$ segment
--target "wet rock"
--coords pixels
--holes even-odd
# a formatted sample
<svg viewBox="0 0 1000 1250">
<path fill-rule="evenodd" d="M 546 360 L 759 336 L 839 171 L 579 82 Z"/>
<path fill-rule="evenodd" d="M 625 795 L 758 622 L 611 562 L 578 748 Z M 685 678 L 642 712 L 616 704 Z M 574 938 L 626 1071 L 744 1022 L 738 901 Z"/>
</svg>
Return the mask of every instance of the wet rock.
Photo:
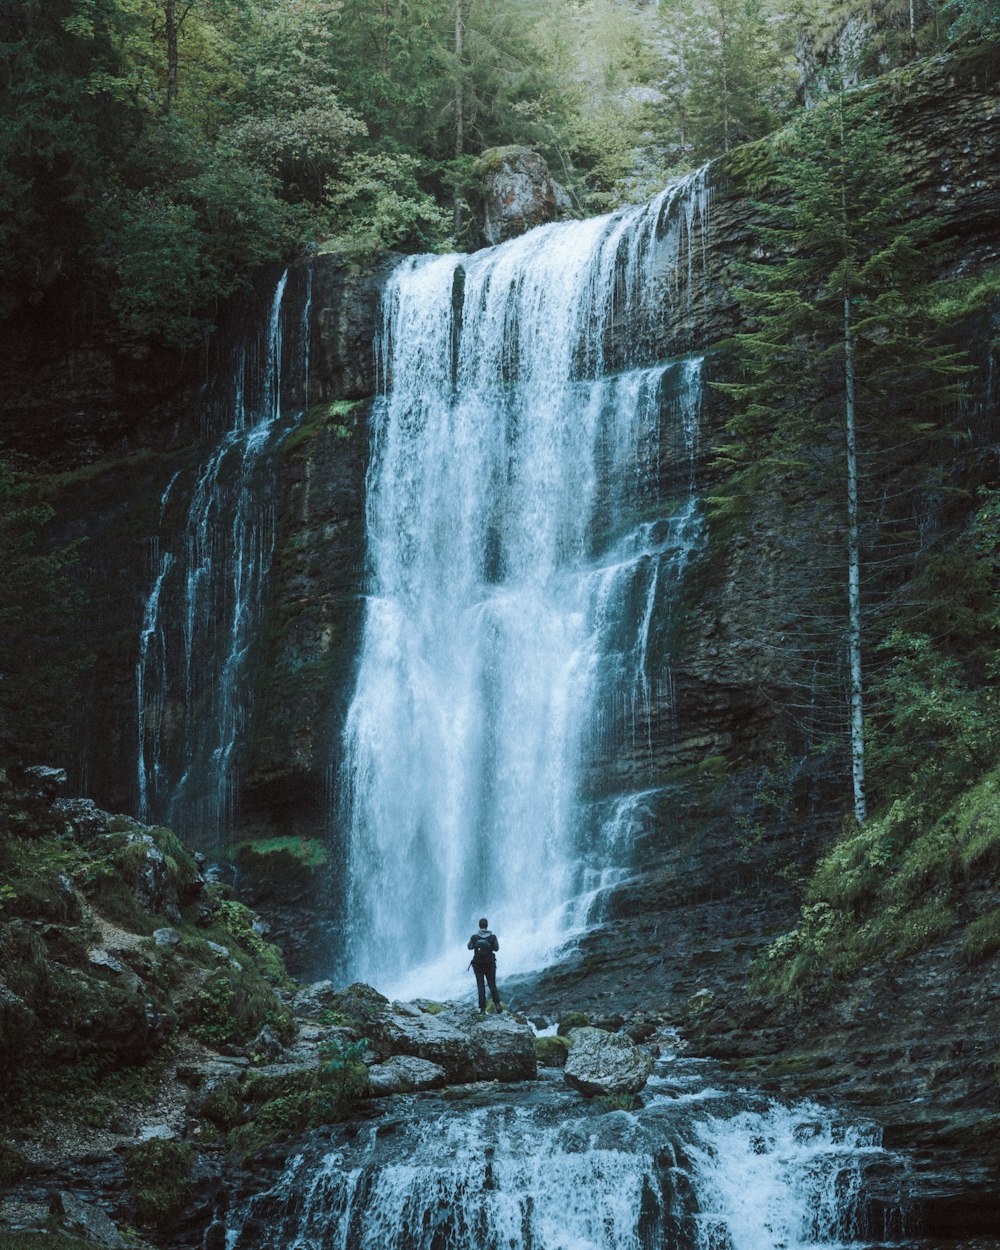
<svg viewBox="0 0 1000 1250">
<path fill-rule="evenodd" d="M 645 1085 L 653 1066 L 651 1057 L 632 1043 L 623 1033 L 611 1034 L 598 1029 L 585 1027 L 572 1030 L 570 1037 L 570 1050 L 564 1071 L 565 1081 L 586 1095 L 614 1095 L 638 1093 Z"/>
<path fill-rule="evenodd" d="M 166 927 L 155 930 L 152 936 L 155 943 L 158 947 L 174 947 L 178 945 L 182 942 L 182 935 L 175 929 L 171 927 Z"/>
<path fill-rule="evenodd" d="M 557 192 L 544 158 L 529 148 L 514 145 L 486 150 L 479 159 L 476 169 L 480 184 L 482 236 L 487 244 L 495 245 L 555 219 L 558 211 Z"/>
<path fill-rule="evenodd" d="M 469 1035 L 440 1015 L 425 1013 L 409 1004 L 394 1003 L 390 1010 L 372 1022 L 370 1027 L 371 1039 L 378 1055 L 412 1055 L 442 1066 L 452 1081 L 467 1081 L 475 1079 L 476 1067 Z"/>
<path fill-rule="evenodd" d="M 329 1009 L 337 1014 L 366 1025 L 371 1023 L 382 1017 L 389 1006 L 389 1000 L 370 986 L 359 982 L 333 995 L 329 1003 Z"/>
<path fill-rule="evenodd" d="M 83 1201 L 64 1190 L 52 1196 L 50 1211 L 69 1235 L 115 1250 L 125 1247 L 126 1242 L 115 1223 L 102 1209 L 91 1203 Z"/>
<path fill-rule="evenodd" d="M 448 1075 L 444 1067 L 430 1061 L 407 1055 L 399 1055 L 370 1067 L 368 1071 L 371 1095 L 375 1097 L 440 1087 L 447 1083 Z"/>
<path fill-rule="evenodd" d="M 473 1023 L 469 1032 L 476 1079 L 508 1081 L 532 1079 L 538 1076 L 534 1034 L 530 1025 L 518 1022 L 510 1014 L 486 1015 Z"/>
</svg>

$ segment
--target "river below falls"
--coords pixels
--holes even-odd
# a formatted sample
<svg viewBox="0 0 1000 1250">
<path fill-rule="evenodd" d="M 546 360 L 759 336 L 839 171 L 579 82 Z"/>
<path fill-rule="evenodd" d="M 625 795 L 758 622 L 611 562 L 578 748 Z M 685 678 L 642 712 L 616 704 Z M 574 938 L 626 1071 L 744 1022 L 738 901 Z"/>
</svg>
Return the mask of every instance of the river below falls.
<svg viewBox="0 0 1000 1250">
<path fill-rule="evenodd" d="M 745 1089 L 716 1065 L 672 1051 L 661 1056 L 645 1090 L 634 1106 L 584 1098 L 565 1085 L 559 1069 L 542 1069 L 538 1080 L 505 1086 L 494 1083 L 383 1100 L 369 1118 L 319 1130 L 302 1139 L 267 1177 L 257 1168 L 235 1194 L 224 1222 L 226 1250 L 564 1250 L 801 1250 L 815 1246 L 923 1246 L 906 1158 L 882 1148 L 880 1130 L 812 1102 L 788 1103 Z"/>
</svg>

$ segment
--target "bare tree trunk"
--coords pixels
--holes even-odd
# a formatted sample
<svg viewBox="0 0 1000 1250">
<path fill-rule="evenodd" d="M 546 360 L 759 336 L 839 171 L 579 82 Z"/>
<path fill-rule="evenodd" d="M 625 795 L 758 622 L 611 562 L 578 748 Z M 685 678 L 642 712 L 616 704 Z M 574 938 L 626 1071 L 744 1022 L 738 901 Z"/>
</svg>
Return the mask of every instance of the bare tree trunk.
<svg viewBox="0 0 1000 1250">
<path fill-rule="evenodd" d="M 865 749 L 863 731 L 859 532 L 858 515 L 858 485 L 854 345 L 849 294 L 845 292 L 843 338 L 845 378 L 845 422 L 847 453 L 848 550 L 848 649 L 850 678 L 850 729 L 854 812 L 857 823 L 862 825 L 867 815 L 865 780 Z"/>
<path fill-rule="evenodd" d="M 167 75 L 166 108 L 168 112 L 172 109 L 177 97 L 178 87 L 178 35 L 179 25 L 176 12 L 176 0 L 165 0 L 165 28 L 167 51 Z"/>
<path fill-rule="evenodd" d="M 464 105 L 464 82 L 463 78 L 464 30 L 463 0 L 455 0 L 455 16 L 454 43 L 456 66 L 455 99 L 455 143 L 454 154 L 457 163 L 464 154 L 464 128 L 465 124 Z M 453 203 L 454 221 L 454 233 L 457 240 L 461 232 L 463 221 L 463 200 L 456 180 Z"/>
</svg>

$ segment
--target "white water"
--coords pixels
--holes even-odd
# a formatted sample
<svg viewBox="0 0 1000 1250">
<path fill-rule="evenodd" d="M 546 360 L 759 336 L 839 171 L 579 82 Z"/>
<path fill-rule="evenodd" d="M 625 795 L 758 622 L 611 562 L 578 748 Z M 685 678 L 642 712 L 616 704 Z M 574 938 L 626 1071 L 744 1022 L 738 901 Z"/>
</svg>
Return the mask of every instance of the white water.
<svg viewBox="0 0 1000 1250">
<path fill-rule="evenodd" d="M 383 1134 L 376 1123 L 324 1146 L 316 1142 L 294 1157 L 274 1184 L 229 1214 L 227 1250 L 545 1250 L 790 1250 L 867 1245 L 873 1239 L 866 1197 L 866 1172 L 901 1173 L 900 1162 L 881 1148 L 876 1130 L 846 1126 L 819 1105 L 750 1104 L 748 1097 L 709 1091 L 703 1102 L 654 1094 L 640 1112 L 608 1111 L 583 1103 L 560 1083 L 529 1096 L 521 1086 L 522 1105 L 468 1110 L 459 1105 L 404 1108 Z"/>
<path fill-rule="evenodd" d="M 136 673 L 137 707 L 137 787 L 141 817 L 164 821 L 204 845 L 218 843 L 232 826 L 238 794 L 238 757 L 252 713 L 245 677 L 274 546 L 274 508 L 261 474 L 268 454 L 288 429 L 283 373 L 286 272 L 277 280 L 264 326 L 253 330 L 236 353 L 230 387 L 230 417 L 223 435 L 197 471 L 181 540 L 174 550 L 163 550 L 145 606 Z M 302 325 L 294 324 L 296 373 L 307 377 L 312 272 L 308 274 Z M 171 751 L 164 749 L 165 727 L 170 720 Z M 161 508 L 161 520 L 171 491 L 169 486 Z"/>
<path fill-rule="evenodd" d="M 349 830 L 349 973 L 401 994 L 452 992 L 462 983 L 464 942 L 483 914 L 500 934 L 504 974 L 541 966 L 590 917 L 594 899 L 628 864 L 615 844 L 618 816 L 597 823 L 585 794 L 589 770 L 623 741 L 648 736 L 653 686 L 648 652 L 657 602 L 671 594 L 700 533 L 692 481 L 667 501 L 659 489 L 667 448 L 693 462 L 700 408 L 701 362 L 690 360 L 606 373 L 612 334 L 639 346 L 674 303 L 707 228 L 705 178 L 701 173 L 676 183 L 647 205 L 595 220 L 549 226 L 476 256 L 419 257 L 401 263 L 387 284 L 379 352 L 386 390 L 374 413 L 367 519 L 370 584 L 356 689 L 345 729 L 346 806 Z"/>
</svg>

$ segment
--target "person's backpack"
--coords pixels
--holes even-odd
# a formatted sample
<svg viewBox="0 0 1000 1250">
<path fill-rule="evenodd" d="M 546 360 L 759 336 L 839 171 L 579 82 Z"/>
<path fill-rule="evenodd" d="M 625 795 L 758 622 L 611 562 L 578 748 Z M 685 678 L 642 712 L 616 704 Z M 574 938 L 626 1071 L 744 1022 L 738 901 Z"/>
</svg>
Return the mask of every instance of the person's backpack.
<svg viewBox="0 0 1000 1250">
<path fill-rule="evenodd" d="M 494 954 L 489 936 L 484 934 L 476 936 L 473 946 L 472 962 L 474 966 L 484 966 L 493 962 Z"/>
</svg>

